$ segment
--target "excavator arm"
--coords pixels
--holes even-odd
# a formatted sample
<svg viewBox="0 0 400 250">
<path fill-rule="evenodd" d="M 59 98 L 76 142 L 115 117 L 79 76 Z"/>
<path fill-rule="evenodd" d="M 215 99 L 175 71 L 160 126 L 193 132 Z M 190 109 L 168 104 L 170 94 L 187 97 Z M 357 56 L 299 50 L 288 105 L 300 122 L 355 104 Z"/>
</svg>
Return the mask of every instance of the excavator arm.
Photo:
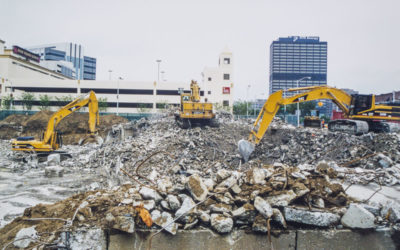
<svg viewBox="0 0 400 250">
<path fill-rule="evenodd" d="M 283 93 L 283 89 L 272 94 L 265 103 L 258 116 L 254 124 L 249 137 L 249 141 L 253 143 L 258 144 L 264 135 L 277 112 L 282 105 L 285 105 L 310 101 L 321 99 L 329 99 L 333 101 L 345 114 L 349 114 L 349 108 L 351 101 L 351 96 L 344 91 L 339 89 L 334 88 L 325 86 L 317 87 L 313 87 L 295 88 L 287 90 L 289 92 L 309 90 L 307 91 L 290 97 L 284 98 L 282 97 Z"/>
<path fill-rule="evenodd" d="M 76 111 L 87 105 L 89 110 L 89 122 L 88 120 L 90 137 L 94 137 L 101 144 L 103 139 L 98 138 L 97 134 L 96 125 L 99 125 L 99 117 L 98 102 L 95 93 L 91 90 L 88 95 L 76 99 L 71 102 L 54 113 L 50 118 L 47 125 L 47 128 L 41 141 L 31 140 L 34 138 L 27 137 L 17 138 L 16 140 L 12 140 L 12 150 L 19 151 L 27 151 L 46 152 L 50 152 L 59 148 L 59 145 L 57 141 L 58 136 L 56 130 L 57 126 L 63 119 L 71 114 Z"/>
<path fill-rule="evenodd" d="M 50 143 L 54 134 L 54 132 L 58 124 L 66 117 L 85 106 L 88 105 L 89 111 L 89 131 L 92 136 L 97 132 L 96 129 L 96 125 L 99 125 L 99 119 L 98 102 L 95 94 L 92 90 L 88 95 L 83 98 L 78 98 L 74 100 L 70 103 L 60 109 L 51 116 L 48 122 L 47 128 L 44 135 L 43 142 L 46 143 Z"/>
<path fill-rule="evenodd" d="M 268 99 L 264 104 L 250 132 L 248 140 L 240 140 L 238 146 L 239 146 L 239 150 L 246 162 L 250 155 L 254 150 L 256 144 L 258 144 L 263 137 L 276 114 L 281 106 L 290 104 L 299 103 L 321 99 L 331 99 L 338 107 L 342 109 L 345 114 L 348 114 L 351 102 L 351 96 L 342 90 L 326 86 L 316 86 L 312 87 L 296 88 L 287 90 L 288 92 L 301 91 L 306 91 L 283 99 L 283 90 L 278 91 L 270 95 Z"/>
</svg>

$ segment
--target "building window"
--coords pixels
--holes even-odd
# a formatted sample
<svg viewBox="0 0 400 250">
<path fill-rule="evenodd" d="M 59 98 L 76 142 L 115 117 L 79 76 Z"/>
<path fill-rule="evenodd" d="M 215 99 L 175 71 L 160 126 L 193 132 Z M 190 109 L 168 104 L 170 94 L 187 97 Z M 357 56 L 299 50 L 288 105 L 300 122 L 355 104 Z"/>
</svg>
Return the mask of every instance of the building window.
<svg viewBox="0 0 400 250">
<path fill-rule="evenodd" d="M 208 91 L 208 95 L 211 95 L 211 91 Z"/>
<path fill-rule="evenodd" d="M 224 80 L 229 80 L 230 79 L 230 75 L 228 74 L 224 74 L 223 77 Z"/>
<path fill-rule="evenodd" d="M 223 103 L 223 105 L 224 107 L 229 106 L 229 101 L 228 100 L 224 100 Z"/>
<path fill-rule="evenodd" d="M 224 64 L 230 64 L 230 58 L 224 58 Z"/>
<path fill-rule="evenodd" d="M 210 77 L 208 77 L 208 81 L 211 81 L 213 79 Z"/>
</svg>

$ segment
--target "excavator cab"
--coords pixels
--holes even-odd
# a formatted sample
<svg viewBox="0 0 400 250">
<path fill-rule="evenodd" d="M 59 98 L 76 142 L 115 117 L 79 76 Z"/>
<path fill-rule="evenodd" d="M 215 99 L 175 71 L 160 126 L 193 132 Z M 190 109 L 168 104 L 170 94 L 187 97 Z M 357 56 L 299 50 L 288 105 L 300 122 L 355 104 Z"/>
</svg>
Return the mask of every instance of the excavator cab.
<svg viewBox="0 0 400 250">
<path fill-rule="evenodd" d="M 351 115 L 357 115 L 358 113 L 372 108 L 373 100 L 373 96 L 371 95 L 364 95 L 355 94 L 351 95 L 351 103 L 349 113 Z"/>
</svg>

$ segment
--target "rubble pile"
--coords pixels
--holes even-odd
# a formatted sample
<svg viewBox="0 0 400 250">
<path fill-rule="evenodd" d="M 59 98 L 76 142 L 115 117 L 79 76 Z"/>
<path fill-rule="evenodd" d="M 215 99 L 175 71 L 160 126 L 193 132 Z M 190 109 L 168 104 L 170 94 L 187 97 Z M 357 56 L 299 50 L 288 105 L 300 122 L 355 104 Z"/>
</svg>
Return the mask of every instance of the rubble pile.
<svg viewBox="0 0 400 250">
<path fill-rule="evenodd" d="M 48 122 L 53 112 L 49 111 L 40 111 L 31 116 L 27 115 L 11 115 L 0 122 L 0 139 L 11 139 L 20 136 L 33 136 L 37 139 L 41 138 L 42 134 L 46 130 Z M 87 112 L 75 112 L 70 115 L 61 121 L 57 128 L 63 135 L 63 142 L 66 144 L 77 144 L 82 137 L 84 137 L 89 129 L 88 124 L 88 116 Z M 107 115 L 103 116 L 100 116 L 100 124 L 97 128 L 100 136 L 105 137 L 108 131 L 113 126 L 111 125 L 127 122 L 126 118 L 114 115 Z"/>
<path fill-rule="evenodd" d="M 376 182 L 384 186 L 400 184 L 400 134 L 371 134 L 357 136 L 314 129 L 297 129 L 274 120 L 272 127 L 258 146 L 248 162 L 244 163 L 237 151 L 237 141 L 248 136 L 249 124 L 239 121 L 224 120 L 218 128 L 196 127 L 186 130 L 180 129 L 170 117 L 159 117 L 151 120 L 143 119 L 125 126 L 135 127 L 135 134 L 125 133 L 122 126 L 118 140 L 109 137 L 103 146 L 86 146 L 73 153 L 72 158 L 61 161 L 51 159 L 37 166 L 46 168 L 58 166 L 64 171 L 78 171 L 87 170 L 100 173 L 102 177 L 90 187 L 93 191 L 79 194 L 51 205 L 40 205 L 25 210 L 24 215 L 0 230 L 0 243 L 11 242 L 20 229 L 34 226 L 38 236 L 44 232 L 52 232 L 53 238 L 40 238 L 45 242 L 61 243 L 56 232 L 67 225 L 73 228 L 88 227 L 118 230 L 130 233 L 139 228 L 149 228 L 138 215 L 137 208 L 143 208 L 150 213 L 154 229 L 162 229 L 174 235 L 180 229 L 210 228 L 223 235 L 237 229 L 263 233 L 269 232 L 273 229 L 316 228 L 342 228 L 367 229 L 393 226 L 400 228 L 400 207 L 398 203 L 380 204 L 367 200 L 363 201 L 349 197 L 342 184 Z M 43 220 L 26 220 L 34 218 L 55 218 L 62 218 L 58 222 Z"/>
</svg>

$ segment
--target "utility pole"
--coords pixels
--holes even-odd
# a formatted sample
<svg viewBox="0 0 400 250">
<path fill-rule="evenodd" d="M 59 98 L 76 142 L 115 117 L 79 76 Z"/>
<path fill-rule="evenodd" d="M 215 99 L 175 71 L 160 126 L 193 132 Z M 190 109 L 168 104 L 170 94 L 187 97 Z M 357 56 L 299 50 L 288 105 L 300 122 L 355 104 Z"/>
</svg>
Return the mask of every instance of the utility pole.
<svg viewBox="0 0 400 250">
<path fill-rule="evenodd" d="M 160 81 L 160 63 L 163 61 L 161 59 L 157 59 L 156 61 L 158 64 L 158 84 Z"/>
<path fill-rule="evenodd" d="M 117 115 L 119 115 L 119 81 L 124 79 L 121 77 L 119 77 L 117 83 Z"/>
<path fill-rule="evenodd" d="M 297 101 L 297 127 L 300 127 L 300 114 L 299 105 L 299 101 Z M 310 77 L 304 77 L 298 80 L 297 81 L 297 88 L 299 88 L 299 82 L 305 79 L 311 80 L 310 79 L 312 78 Z M 298 94 L 299 94 L 298 90 L 297 93 Z"/>
</svg>

